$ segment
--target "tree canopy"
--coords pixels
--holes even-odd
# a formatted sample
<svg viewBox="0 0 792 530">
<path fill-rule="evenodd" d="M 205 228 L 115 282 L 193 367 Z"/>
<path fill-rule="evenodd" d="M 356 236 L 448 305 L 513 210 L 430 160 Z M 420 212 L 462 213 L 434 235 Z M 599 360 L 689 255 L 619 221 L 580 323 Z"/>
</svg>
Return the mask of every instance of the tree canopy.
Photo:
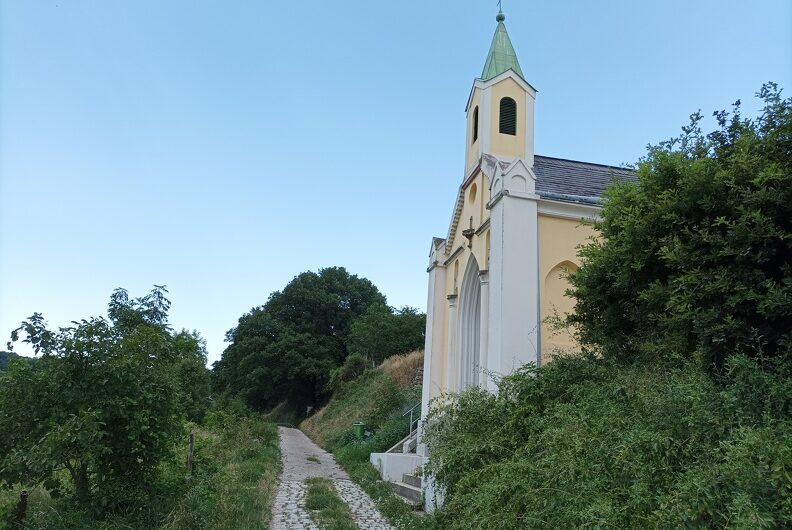
<svg viewBox="0 0 792 530">
<path fill-rule="evenodd" d="M 399 310 L 380 304 L 374 304 L 369 307 L 366 313 L 352 323 L 348 339 L 348 349 L 350 355 L 358 355 L 369 359 L 375 363 L 379 363 L 390 356 L 420 349 L 424 347 L 424 337 L 426 322 L 426 315 L 413 308 L 405 307 Z"/>
<path fill-rule="evenodd" d="M 202 339 L 194 332 L 171 333 L 168 321 L 169 303 L 165 287 L 156 286 L 149 295 L 131 300 L 123 288 L 112 294 L 107 318 L 95 317 L 73 322 L 71 326 L 50 331 L 41 313 L 34 314 L 12 333 L 12 343 L 21 340 L 31 345 L 38 356 L 35 365 L 13 359 L 8 371 L 0 375 L 0 484 L 42 484 L 54 494 L 73 490 L 81 504 L 90 505 L 100 511 L 144 505 L 161 461 L 171 453 L 176 435 L 182 433 L 184 416 L 200 417 L 208 404 L 208 376 Z M 61 471 L 69 474 L 71 486 L 63 482 Z"/>
<path fill-rule="evenodd" d="M 315 403 L 323 399 L 331 373 L 343 363 L 348 354 L 347 340 L 353 321 L 365 313 L 371 305 L 385 305 L 385 298 L 369 280 L 350 274 L 343 267 L 332 267 L 313 272 L 304 272 L 295 277 L 283 290 L 272 293 L 264 305 L 253 309 L 240 318 L 237 326 L 226 334 L 230 344 L 214 367 L 214 383 L 217 389 L 243 397 L 249 405 L 259 409 L 269 408 L 285 400 L 300 406 Z"/>
<path fill-rule="evenodd" d="M 741 353 L 761 359 L 776 356 L 792 350 L 792 100 L 782 98 L 780 89 L 773 83 L 765 85 L 757 95 L 765 104 L 758 119 L 742 118 L 739 100 L 731 112 L 714 112 L 717 128 L 708 134 L 701 132 L 702 113 L 695 113 L 681 136 L 649 148 L 647 156 L 637 165 L 638 183 L 616 183 L 608 190 L 601 220 L 595 224 L 602 236 L 581 249 L 584 265 L 570 277 L 576 306 L 570 322 L 578 327 L 581 342 L 609 356 L 625 360 L 696 355 L 710 368 L 719 369 L 729 355 Z"/>
</svg>

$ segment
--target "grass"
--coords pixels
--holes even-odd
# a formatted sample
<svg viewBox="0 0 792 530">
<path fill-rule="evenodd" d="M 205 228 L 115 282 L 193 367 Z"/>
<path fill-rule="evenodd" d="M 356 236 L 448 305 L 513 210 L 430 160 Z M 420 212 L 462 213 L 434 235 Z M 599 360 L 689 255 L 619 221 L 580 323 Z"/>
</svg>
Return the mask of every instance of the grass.
<svg viewBox="0 0 792 530">
<path fill-rule="evenodd" d="M 310 478 L 305 481 L 307 486 L 306 501 L 306 507 L 310 512 L 311 517 L 321 530 L 357 530 L 358 528 L 347 505 L 336 492 L 330 480 L 323 478 Z"/>
<path fill-rule="evenodd" d="M 312 455 L 307 457 L 307 461 L 318 464 L 320 463 L 320 459 L 316 456 L 314 455 Z"/>
<path fill-rule="evenodd" d="M 436 528 L 433 517 L 417 515 L 412 508 L 393 493 L 388 483 L 381 480 L 376 470 L 369 462 L 370 453 L 385 451 L 406 435 L 409 421 L 402 415 L 405 407 L 416 402 L 420 397 L 420 387 L 413 385 L 417 369 L 422 365 L 422 354 L 418 352 L 388 358 L 378 369 L 369 370 L 340 389 L 326 406 L 311 417 L 302 422 L 300 428 L 319 445 L 334 453 L 336 460 L 359 486 L 370 496 L 384 516 L 398 529 L 425 530 Z M 362 442 L 355 441 L 352 432 L 352 424 L 361 420 L 374 435 Z"/>
<path fill-rule="evenodd" d="M 155 500 L 138 513 L 115 514 L 99 521 L 90 511 L 78 509 L 70 496 L 54 498 L 44 488 L 15 485 L 10 489 L 0 489 L 0 528 L 4 528 L 2 513 L 15 509 L 22 488 L 30 490 L 26 523 L 16 528 L 63 530 L 205 529 L 209 530 L 268 529 L 279 469 L 279 454 L 276 427 L 253 415 L 236 415 L 223 412 L 209 412 L 205 426 L 194 426 L 195 438 L 194 469 L 190 482 L 186 483 L 183 448 L 179 447 L 171 460 L 163 463 L 158 484 L 151 486 L 159 492 Z"/>
<path fill-rule="evenodd" d="M 380 511 L 392 525 L 401 530 L 434 530 L 440 527 L 433 516 L 416 513 L 412 507 L 406 503 L 393 492 L 389 484 L 381 479 L 377 470 L 369 463 L 367 454 L 364 461 L 359 457 L 360 453 L 353 451 L 346 451 L 342 449 L 336 455 L 337 461 L 345 470 L 353 481 L 359 485 L 370 497 Z"/>
<path fill-rule="evenodd" d="M 274 425 L 252 416 L 241 418 L 235 418 L 225 422 L 219 430 L 199 429 L 196 438 L 203 441 L 196 453 L 196 470 L 190 490 L 174 512 L 171 519 L 163 528 L 170 530 L 200 528 L 216 530 L 251 529 L 268 530 L 279 469 L 279 456 L 277 432 Z"/>
<path fill-rule="evenodd" d="M 403 388 L 408 388 L 412 386 L 415 381 L 416 375 L 423 364 L 423 360 L 424 356 L 422 351 L 415 351 L 401 355 L 396 355 L 389 357 L 382 362 L 379 368 L 382 372 L 391 377 L 398 387 Z"/>
</svg>

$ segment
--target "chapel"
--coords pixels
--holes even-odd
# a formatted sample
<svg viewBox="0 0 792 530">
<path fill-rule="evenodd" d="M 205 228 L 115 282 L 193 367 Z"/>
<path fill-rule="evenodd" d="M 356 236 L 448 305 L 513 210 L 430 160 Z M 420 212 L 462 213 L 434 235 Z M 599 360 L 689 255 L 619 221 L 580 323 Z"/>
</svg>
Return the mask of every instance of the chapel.
<svg viewBox="0 0 792 530">
<path fill-rule="evenodd" d="M 616 179 L 634 179 L 629 169 L 538 155 L 534 151 L 534 120 L 537 91 L 526 79 L 506 29 L 504 13 L 497 13 L 497 25 L 481 75 L 474 80 L 466 105 L 465 163 L 446 236 L 432 238 L 429 252 L 427 318 L 421 410 L 422 419 L 427 415 L 431 400 L 447 392 L 457 392 L 475 384 L 495 392 L 495 380 L 530 362 L 538 366 L 550 361 L 556 352 L 576 347 L 572 335 L 552 324 L 553 317 L 561 317 L 573 309 L 573 301 L 564 294 L 568 286 L 566 275 L 580 265 L 576 249 L 596 234 L 589 221 L 597 219 L 604 190 Z M 371 460 L 388 480 L 429 457 L 417 431 L 414 438 L 397 447 L 403 458 L 374 453 Z M 431 509 L 428 487 L 425 483 L 422 490 Z"/>
</svg>

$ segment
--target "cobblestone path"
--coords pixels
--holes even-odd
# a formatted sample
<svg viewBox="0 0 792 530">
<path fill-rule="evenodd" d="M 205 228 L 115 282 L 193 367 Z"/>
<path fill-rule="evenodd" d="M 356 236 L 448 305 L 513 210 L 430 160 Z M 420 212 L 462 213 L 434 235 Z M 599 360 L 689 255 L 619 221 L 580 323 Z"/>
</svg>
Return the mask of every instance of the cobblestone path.
<svg viewBox="0 0 792 530">
<path fill-rule="evenodd" d="M 303 433 L 297 429 L 279 427 L 280 445 L 283 468 L 275 501 L 271 526 L 272 530 L 317 530 L 305 506 L 305 479 L 312 477 L 323 477 L 331 480 L 342 499 L 348 504 L 356 522 L 362 530 L 392 530 L 393 528 L 380 513 L 366 493 L 350 480 L 348 476 L 335 462 L 331 455 L 317 446 Z"/>
</svg>

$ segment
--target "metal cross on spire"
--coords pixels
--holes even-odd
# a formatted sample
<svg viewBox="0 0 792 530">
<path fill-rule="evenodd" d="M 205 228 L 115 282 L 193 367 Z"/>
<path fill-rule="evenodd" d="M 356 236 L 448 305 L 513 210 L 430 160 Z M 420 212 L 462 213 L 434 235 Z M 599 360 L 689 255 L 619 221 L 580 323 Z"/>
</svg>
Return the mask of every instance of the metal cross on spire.
<svg viewBox="0 0 792 530">
<path fill-rule="evenodd" d="M 497 4 L 499 8 L 499 11 L 496 17 L 496 21 L 500 23 L 501 23 L 505 20 L 505 16 L 502 11 L 502 0 L 498 0 Z"/>
</svg>

